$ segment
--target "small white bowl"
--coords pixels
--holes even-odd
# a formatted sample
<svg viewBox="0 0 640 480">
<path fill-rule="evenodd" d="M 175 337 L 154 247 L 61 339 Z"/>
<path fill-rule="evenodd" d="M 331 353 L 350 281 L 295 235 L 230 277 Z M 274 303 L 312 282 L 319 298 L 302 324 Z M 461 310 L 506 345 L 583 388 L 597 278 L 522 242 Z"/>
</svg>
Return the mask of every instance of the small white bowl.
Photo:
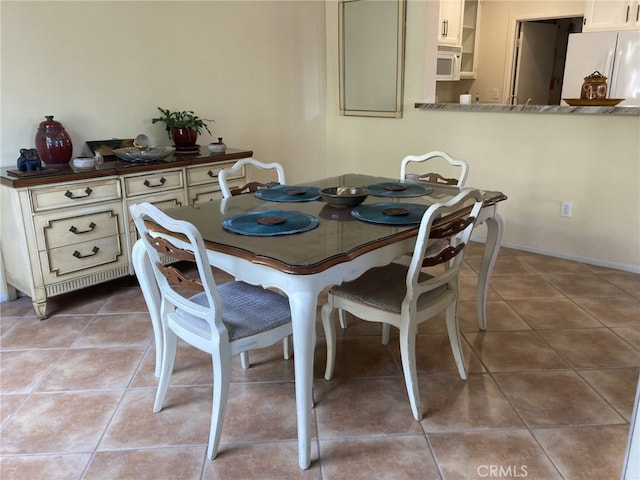
<svg viewBox="0 0 640 480">
<path fill-rule="evenodd" d="M 94 157 L 77 157 L 72 160 L 73 167 L 77 168 L 78 169 L 91 169 L 95 167 L 96 163 L 96 161 Z"/>
<path fill-rule="evenodd" d="M 210 143 L 208 146 L 209 151 L 213 153 L 224 153 L 226 150 L 226 145 L 223 143 Z"/>
</svg>

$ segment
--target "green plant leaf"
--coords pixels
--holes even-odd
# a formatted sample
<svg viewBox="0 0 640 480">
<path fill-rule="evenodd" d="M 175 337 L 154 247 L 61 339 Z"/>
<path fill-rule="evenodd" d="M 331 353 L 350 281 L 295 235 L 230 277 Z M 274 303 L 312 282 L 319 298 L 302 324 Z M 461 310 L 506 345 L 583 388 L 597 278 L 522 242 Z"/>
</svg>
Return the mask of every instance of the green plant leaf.
<svg viewBox="0 0 640 480">
<path fill-rule="evenodd" d="M 205 129 L 210 135 L 212 134 L 206 122 L 211 122 L 215 123 L 215 121 L 211 119 L 203 119 L 197 116 L 192 110 L 174 111 L 157 107 L 162 115 L 151 120 L 153 124 L 160 122 L 165 123 L 165 128 L 169 136 L 170 129 L 174 126 L 177 126 L 194 129 L 200 136 Z"/>
</svg>

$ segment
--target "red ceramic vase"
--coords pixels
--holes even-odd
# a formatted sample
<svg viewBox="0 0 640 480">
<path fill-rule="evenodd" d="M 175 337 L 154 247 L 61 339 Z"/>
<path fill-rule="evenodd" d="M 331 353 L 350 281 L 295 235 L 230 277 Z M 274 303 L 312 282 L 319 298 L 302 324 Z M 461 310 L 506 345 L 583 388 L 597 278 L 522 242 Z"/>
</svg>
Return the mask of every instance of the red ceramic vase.
<svg viewBox="0 0 640 480">
<path fill-rule="evenodd" d="M 170 129 L 170 134 L 176 148 L 181 149 L 187 148 L 191 148 L 195 147 L 198 135 L 197 131 L 190 128 L 178 126 L 171 126 Z"/>
<path fill-rule="evenodd" d="M 41 160 L 46 164 L 57 164 L 68 163 L 71 159 L 73 152 L 73 148 L 71 140 L 61 123 L 53 120 L 53 115 L 45 116 L 46 121 L 40 123 L 35 139 L 35 146 Z"/>
</svg>

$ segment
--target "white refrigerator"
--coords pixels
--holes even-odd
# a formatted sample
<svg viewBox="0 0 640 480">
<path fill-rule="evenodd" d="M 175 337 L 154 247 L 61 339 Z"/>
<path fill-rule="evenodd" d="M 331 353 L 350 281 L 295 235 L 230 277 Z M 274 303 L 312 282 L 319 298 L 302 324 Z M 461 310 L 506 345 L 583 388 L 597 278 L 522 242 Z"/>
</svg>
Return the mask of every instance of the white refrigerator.
<svg viewBox="0 0 640 480">
<path fill-rule="evenodd" d="M 616 106 L 631 106 L 640 107 L 640 30 L 611 31 L 576 33 L 569 35 L 561 98 L 580 98 L 581 87 L 586 77 L 597 71 L 607 77 L 607 98 L 620 98 L 625 99 Z M 563 100 L 561 105 L 568 105 Z"/>
</svg>

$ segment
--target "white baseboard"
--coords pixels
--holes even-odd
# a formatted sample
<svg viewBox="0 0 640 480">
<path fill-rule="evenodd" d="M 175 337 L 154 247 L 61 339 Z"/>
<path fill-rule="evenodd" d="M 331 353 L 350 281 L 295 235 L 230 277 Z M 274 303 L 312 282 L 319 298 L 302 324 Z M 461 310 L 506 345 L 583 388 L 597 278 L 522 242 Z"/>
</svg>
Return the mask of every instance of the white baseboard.
<svg viewBox="0 0 640 480">
<path fill-rule="evenodd" d="M 640 265 L 624 264 L 606 261 L 598 259 L 563 253 L 550 251 L 526 246 L 503 242 L 501 246 L 512 249 L 554 257 L 602 267 L 624 271 L 637 274 L 640 274 Z M 485 243 L 485 237 L 472 237 L 472 240 Z"/>
</svg>

